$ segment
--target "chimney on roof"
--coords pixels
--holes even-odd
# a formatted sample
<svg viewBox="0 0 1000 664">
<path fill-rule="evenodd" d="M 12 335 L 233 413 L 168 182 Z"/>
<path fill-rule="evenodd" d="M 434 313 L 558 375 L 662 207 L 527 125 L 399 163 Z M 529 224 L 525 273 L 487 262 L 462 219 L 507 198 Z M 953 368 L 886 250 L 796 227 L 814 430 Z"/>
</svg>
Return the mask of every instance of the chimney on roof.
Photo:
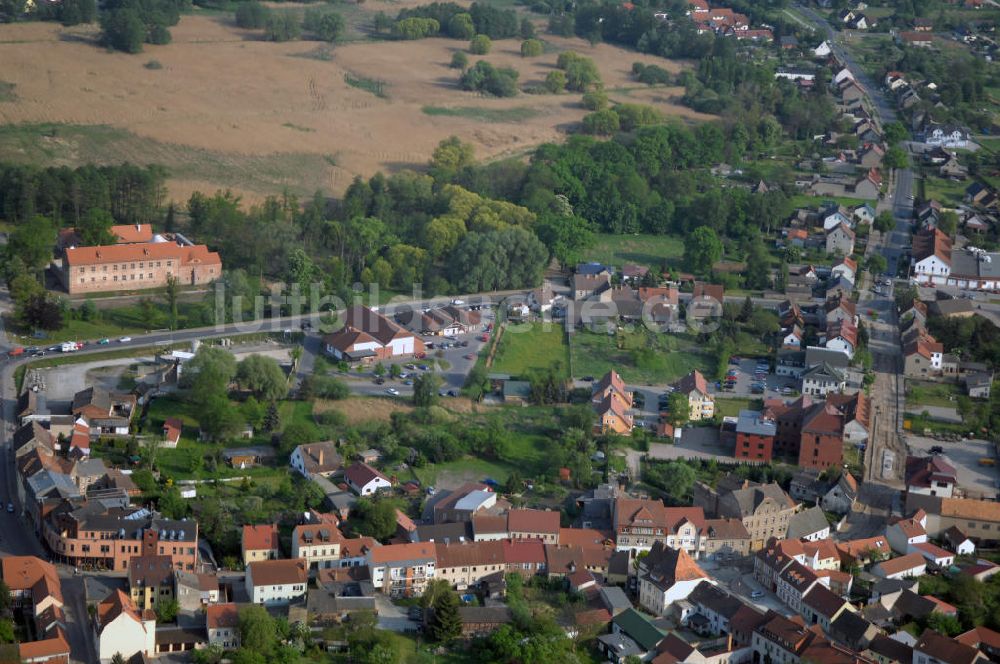
<svg viewBox="0 0 1000 664">
<path fill-rule="evenodd" d="M 322 448 L 321 448 L 319 452 L 318 458 L 318 462 L 321 467 L 323 464 L 324 456 L 324 452 Z"/>
</svg>

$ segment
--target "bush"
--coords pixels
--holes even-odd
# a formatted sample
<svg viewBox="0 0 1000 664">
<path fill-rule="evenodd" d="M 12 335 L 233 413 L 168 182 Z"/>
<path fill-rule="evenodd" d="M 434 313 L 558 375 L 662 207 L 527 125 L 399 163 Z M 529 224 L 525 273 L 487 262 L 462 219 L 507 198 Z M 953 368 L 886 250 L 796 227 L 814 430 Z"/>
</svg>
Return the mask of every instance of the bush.
<svg viewBox="0 0 1000 664">
<path fill-rule="evenodd" d="M 618 114 L 620 121 L 620 126 L 623 131 L 630 131 L 638 127 L 662 123 L 663 119 L 662 113 L 653 107 L 647 105 L 637 104 L 619 104 L 614 107 L 614 111 Z"/>
<path fill-rule="evenodd" d="M 488 36 L 480 34 L 475 36 L 470 40 L 469 51 L 474 54 L 479 55 L 485 55 L 489 53 L 492 47 L 492 41 Z"/>
<path fill-rule="evenodd" d="M 260 29 L 264 27 L 269 13 L 268 9 L 259 2 L 255 0 L 241 3 L 236 10 L 235 15 L 235 21 L 238 27 L 246 29 Z"/>
<path fill-rule="evenodd" d="M 584 93 L 582 100 L 582 104 L 587 110 L 596 111 L 604 110 L 608 105 L 608 97 L 606 93 L 599 90 Z"/>
<path fill-rule="evenodd" d="M 473 23 L 471 15 L 463 12 L 455 15 L 450 18 L 447 24 L 447 34 L 456 39 L 471 39 L 476 33 L 475 27 Z"/>
<path fill-rule="evenodd" d="M 572 51 L 565 51 L 558 56 L 557 67 L 565 71 L 567 78 L 567 89 L 575 91 L 584 92 L 601 86 L 601 79 L 595 64 L 592 59 L 580 55 Z"/>
<path fill-rule="evenodd" d="M 291 13 L 283 12 L 281 13 L 273 13 L 268 15 L 265 22 L 265 36 L 268 41 L 281 42 L 296 40 L 300 38 L 301 32 L 300 24 Z"/>
<path fill-rule="evenodd" d="M 413 17 L 400 20 L 395 23 L 392 28 L 392 35 L 398 39 L 411 40 L 421 39 L 435 35 L 440 31 L 440 23 L 434 19 Z"/>
<path fill-rule="evenodd" d="M 544 51 L 544 46 L 541 41 L 534 39 L 528 39 L 523 41 L 520 48 L 522 57 L 536 57 L 542 55 Z"/>
<path fill-rule="evenodd" d="M 464 72 L 460 80 L 461 87 L 465 90 L 484 92 L 499 97 L 511 97 L 516 95 L 518 91 L 517 86 L 518 73 L 514 70 L 509 68 L 497 68 L 485 61 L 478 61 L 475 65 Z"/>
<path fill-rule="evenodd" d="M 458 51 L 453 54 L 450 65 L 451 68 L 462 69 L 464 70 L 468 65 L 468 57 L 464 52 Z"/>
<path fill-rule="evenodd" d="M 611 135 L 620 130 L 620 118 L 614 110 L 606 109 L 591 113 L 584 117 L 583 122 L 583 128 L 585 133 L 597 135 Z"/>
<path fill-rule="evenodd" d="M 150 60 L 143 66 L 150 70 L 158 70 L 162 69 L 162 64 L 157 60 Z"/>
<path fill-rule="evenodd" d="M 343 34 L 345 27 L 345 22 L 341 14 L 335 12 L 310 9 L 305 12 L 303 23 L 303 28 L 307 31 L 313 34 L 322 41 L 331 42 L 335 41 Z"/>
<path fill-rule="evenodd" d="M 545 90 L 554 94 L 561 92 L 566 88 L 566 77 L 563 71 L 552 71 L 547 74 L 544 85 Z"/>
<path fill-rule="evenodd" d="M 640 62 L 635 62 L 632 67 L 632 73 L 637 80 L 648 85 L 668 85 L 674 80 L 669 72 L 658 65 L 646 65 Z"/>
</svg>

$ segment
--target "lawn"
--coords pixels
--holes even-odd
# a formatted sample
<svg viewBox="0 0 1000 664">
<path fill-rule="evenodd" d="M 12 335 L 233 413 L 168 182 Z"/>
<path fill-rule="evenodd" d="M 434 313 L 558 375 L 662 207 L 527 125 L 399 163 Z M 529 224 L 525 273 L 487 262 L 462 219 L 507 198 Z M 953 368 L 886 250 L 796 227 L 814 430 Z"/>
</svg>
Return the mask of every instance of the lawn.
<svg viewBox="0 0 1000 664">
<path fill-rule="evenodd" d="M 919 406 L 933 406 L 951 408 L 956 407 L 956 398 L 962 394 L 957 385 L 941 383 L 922 382 L 907 380 L 906 407 L 912 407 L 919 413 Z"/>
<path fill-rule="evenodd" d="M 633 332 L 622 331 L 614 335 L 580 331 L 573 335 L 571 345 L 574 377 L 592 376 L 597 379 L 612 368 L 620 373 L 626 382 L 654 385 L 671 383 L 695 369 L 707 374 L 713 374 L 716 366 L 715 358 L 698 346 L 694 339 L 685 335 L 655 333 L 644 329 Z"/>
<path fill-rule="evenodd" d="M 147 333 L 151 330 L 165 329 L 170 325 L 165 305 L 152 296 L 153 305 L 147 314 L 139 304 L 100 310 L 92 320 L 81 320 L 76 313 L 64 318 L 64 325 L 60 330 L 48 332 L 43 340 L 36 340 L 30 336 L 30 330 L 21 329 L 8 316 L 5 320 L 5 325 L 9 333 L 17 338 L 21 343 L 34 345 L 38 343 L 50 344 L 70 340 L 99 340 L 105 338 L 114 339 L 121 336 Z M 212 321 L 205 321 L 202 316 L 203 308 L 200 304 L 190 303 L 179 303 L 178 308 L 178 329 L 209 325 Z"/>
<path fill-rule="evenodd" d="M 745 409 L 758 410 L 762 407 L 762 402 L 760 399 L 740 398 L 716 398 L 715 403 L 717 414 L 724 417 L 737 417 L 740 411 Z"/>
<path fill-rule="evenodd" d="M 798 194 L 793 196 L 789 197 L 789 201 L 792 206 L 796 208 L 817 208 L 828 201 L 833 201 L 840 205 L 850 208 L 866 203 L 871 204 L 874 202 L 860 199 L 845 197 L 815 196 L 804 194 Z"/>
<path fill-rule="evenodd" d="M 413 471 L 423 486 L 428 486 L 456 487 L 465 482 L 472 481 L 480 481 L 486 478 L 490 478 L 501 483 L 505 482 L 513 470 L 523 471 L 521 467 L 505 463 L 470 457 L 466 457 L 455 461 L 437 464 L 431 464 L 418 468 L 414 467 Z"/>
<path fill-rule="evenodd" d="M 624 263 L 634 263 L 651 267 L 659 267 L 665 262 L 678 261 L 683 255 L 683 238 L 677 236 L 644 234 L 623 235 L 609 234 L 597 234 L 594 247 L 586 253 L 585 260 L 620 266 Z"/>
<path fill-rule="evenodd" d="M 523 376 L 530 370 L 557 366 L 564 375 L 569 369 L 569 355 L 563 328 L 559 324 L 545 323 L 534 323 L 529 325 L 507 325 L 501 339 L 490 372 L 509 374 L 513 376 Z"/>
<path fill-rule="evenodd" d="M 923 198 L 926 200 L 936 200 L 947 205 L 954 205 L 962 202 L 968 182 L 958 182 L 936 177 L 927 177 L 923 179 Z"/>
<path fill-rule="evenodd" d="M 471 119 L 486 123 L 516 123 L 536 117 L 541 113 L 538 109 L 523 106 L 519 107 L 494 109 L 475 107 L 458 107 L 422 106 L 422 112 L 427 115 L 432 116 L 458 117 Z"/>
</svg>

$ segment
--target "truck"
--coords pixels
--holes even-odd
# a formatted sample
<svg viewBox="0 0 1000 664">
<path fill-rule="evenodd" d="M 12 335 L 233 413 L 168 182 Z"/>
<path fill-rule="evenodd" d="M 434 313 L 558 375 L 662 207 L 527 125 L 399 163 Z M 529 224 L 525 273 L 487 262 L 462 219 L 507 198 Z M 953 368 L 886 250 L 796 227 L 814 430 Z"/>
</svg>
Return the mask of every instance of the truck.
<svg viewBox="0 0 1000 664">
<path fill-rule="evenodd" d="M 82 346 L 77 342 L 69 341 L 71 342 L 65 342 L 60 345 L 60 351 L 64 353 L 73 352 L 78 350 Z"/>
</svg>

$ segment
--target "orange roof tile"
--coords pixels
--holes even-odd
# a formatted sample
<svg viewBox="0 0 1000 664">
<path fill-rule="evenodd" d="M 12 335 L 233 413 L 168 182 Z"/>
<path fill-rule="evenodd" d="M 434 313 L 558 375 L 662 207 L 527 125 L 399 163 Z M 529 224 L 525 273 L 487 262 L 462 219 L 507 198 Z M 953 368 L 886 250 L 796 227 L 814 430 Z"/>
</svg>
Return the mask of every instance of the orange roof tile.
<svg viewBox="0 0 1000 664">
<path fill-rule="evenodd" d="M 209 251 L 206 245 L 181 246 L 171 242 L 157 243 L 129 244 L 69 248 L 65 250 L 65 259 L 68 266 L 92 265 L 134 261 L 163 260 L 177 260 L 180 266 L 199 264 L 212 264 L 221 265 L 221 259 L 218 253 Z"/>
</svg>

